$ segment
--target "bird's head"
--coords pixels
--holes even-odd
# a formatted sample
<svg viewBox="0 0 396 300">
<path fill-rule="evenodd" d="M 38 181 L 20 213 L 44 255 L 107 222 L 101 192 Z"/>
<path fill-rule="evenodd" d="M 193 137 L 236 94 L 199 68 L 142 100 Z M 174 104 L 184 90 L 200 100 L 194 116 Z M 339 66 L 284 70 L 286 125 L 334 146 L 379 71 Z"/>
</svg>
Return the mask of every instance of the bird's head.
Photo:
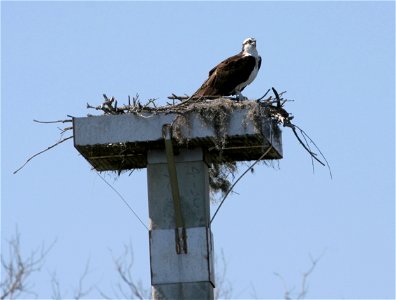
<svg viewBox="0 0 396 300">
<path fill-rule="evenodd" d="M 249 37 L 250 38 L 246 38 L 243 42 L 242 49 L 242 51 L 251 55 L 257 55 L 256 45 L 256 41 L 255 38 Z"/>
</svg>

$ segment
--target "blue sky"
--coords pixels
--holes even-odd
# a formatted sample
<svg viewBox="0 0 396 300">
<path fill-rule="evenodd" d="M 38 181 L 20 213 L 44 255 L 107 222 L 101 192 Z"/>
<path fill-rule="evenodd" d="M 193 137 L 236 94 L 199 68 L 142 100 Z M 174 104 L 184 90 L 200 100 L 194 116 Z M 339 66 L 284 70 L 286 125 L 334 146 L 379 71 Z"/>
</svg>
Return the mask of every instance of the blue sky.
<svg viewBox="0 0 396 300">
<path fill-rule="evenodd" d="M 148 287 L 150 283 L 148 247 L 148 234 L 113 191 L 108 188 L 73 147 L 71 141 L 38 157 L 16 175 L 11 174 L 28 156 L 59 140 L 59 132 L 56 126 L 35 124 L 32 119 L 49 120 L 64 119 L 66 115 L 81 116 L 95 112 L 85 110 L 86 103 L 101 104 L 103 92 L 122 101 L 139 92 L 142 99 L 158 97 L 163 104 L 171 93 L 190 94 L 198 88 L 214 65 L 239 51 L 244 38 L 254 36 L 263 62 L 257 78 L 244 92 L 245 97 L 258 98 L 272 85 L 296 101 L 288 103 L 287 110 L 295 115 L 294 122 L 307 131 L 324 152 L 332 167 L 333 179 L 329 177 L 327 169 L 317 166 L 313 174 L 310 160 L 288 128 L 283 130 L 284 157 L 274 169 L 261 165 L 237 185 L 235 194 L 229 197 L 213 225 L 216 252 L 223 250 L 227 261 L 227 279 L 233 285 L 233 298 L 250 298 L 255 293 L 258 298 L 283 298 L 283 283 L 273 272 L 279 273 L 293 290 L 298 293 L 303 272 L 310 267 L 309 255 L 317 257 L 324 253 L 309 281 L 309 298 L 331 299 L 348 298 L 395 298 L 395 2 L 78 2 L 1 2 L 1 8 L 1 228 L 2 254 L 6 254 L 6 242 L 19 227 L 24 253 L 57 239 L 41 272 L 31 276 L 30 284 L 40 298 L 50 298 L 51 273 L 56 272 L 64 297 L 71 297 L 88 259 L 91 265 L 84 284 L 98 286 L 112 296 L 112 286 L 119 282 L 112 259 L 122 254 L 124 244 L 131 242 L 134 253 L 134 277 Z M 148 223 L 146 173 L 143 169 L 128 175 L 106 177 Z M 88 297 L 99 298 L 94 289 Z"/>
</svg>

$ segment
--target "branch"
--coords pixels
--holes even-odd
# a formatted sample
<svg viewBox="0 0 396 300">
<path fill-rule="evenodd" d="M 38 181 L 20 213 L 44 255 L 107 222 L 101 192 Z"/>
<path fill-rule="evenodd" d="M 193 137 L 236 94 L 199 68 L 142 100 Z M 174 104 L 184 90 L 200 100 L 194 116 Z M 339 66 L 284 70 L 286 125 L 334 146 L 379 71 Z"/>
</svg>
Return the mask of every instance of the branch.
<svg viewBox="0 0 396 300">
<path fill-rule="evenodd" d="M 306 132 L 296 125 L 295 124 L 296 129 L 297 127 L 303 135 L 304 136 L 308 138 L 309 140 L 315 147 L 319 152 L 322 157 L 325 161 L 327 165 L 330 175 L 331 179 L 332 177 L 332 173 L 331 168 L 326 158 L 320 149 L 315 143 L 308 135 Z"/>
<path fill-rule="evenodd" d="M 87 275 L 88 275 L 89 269 L 89 260 L 88 260 L 85 266 L 84 272 L 83 273 L 79 280 L 79 284 L 77 289 L 74 294 L 74 299 L 80 299 L 86 296 L 93 288 L 94 287 L 90 287 L 84 291 L 83 286 L 83 282 Z"/>
<path fill-rule="evenodd" d="M 332 179 L 332 173 L 331 168 L 326 158 L 319 148 L 315 143 L 308 135 L 306 132 L 296 125 L 292 124 L 289 120 L 285 120 L 284 125 L 286 127 L 290 127 L 295 135 L 299 142 L 303 147 L 310 155 L 310 156 L 322 165 L 327 167 L 329 171 L 330 176 Z M 319 152 L 321 156 L 324 160 L 327 163 L 324 163 L 320 160 L 317 158 L 317 154 L 313 152 L 309 149 L 309 144 L 305 145 L 297 133 L 296 128 L 299 130 L 305 140 L 306 140 L 307 137 L 308 139 L 315 147 Z"/>
<path fill-rule="evenodd" d="M 59 127 L 57 128 L 61 131 L 60 135 L 61 133 L 61 137 L 66 131 L 74 129 L 73 128 L 71 125 L 70 127 L 60 128 Z"/>
<path fill-rule="evenodd" d="M 303 147 L 311 156 L 314 159 L 322 165 L 325 166 L 325 164 L 316 157 L 317 154 L 311 151 L 310 150 L 303 142 L 298 135 L 295 128 L 297 128 L 292 124 L 290 125 L 286 125 L 286 126 L 291 128 L 294 134 L 298 140 L 299 142 Z"/>
<path fill-rule="evenodd" d="M 110 98 L 104 95 L 105 101 L 102 105 L 95 107 L 87 104 L 87 107 L 101 110 L 106 114 L 115 114 L 132 113 L 144 118 L 149 118 L 160 112 L 167 113 L 172 113 L 185 115 L 191 111 L 199 110 L 201 106 L 210 105 L 212 99 L 224 98 L 232 101 L 239 99 L 231 97 L 214 97 L 210 96 L 200 97 L 184 95 L 185 96 L 178 96 L 173 93 L 167 98 L 173 100 L 173 103 L 167 103 L 167 105 L 158 107 L 155 102 L 158 99 L 149 99 L 143 106 L 139 100 L 139 96 L 134 97 L 132 103 L 130 97 L 128 97 L 128 105 L 117 107 L 117 102 L 114 97 Z M 292 128 L 293 133 L 296 137 L 298 141 L 309 154 L 311 158 L 312 165 L 314 170 L 314 160 L 323 166 L 327 166 L 329 170 L 331 179 L 332 177 L 331 169 L 326 158 L 308 135 L 301 129 L 290 122 L 294 117 L 283 108 L 286 102 L 294 100 L 284 99 L 283 96 L 287 91 L 279 92 L 273 87 L 268 89 L 264 95 L 254 101 L 258 103 L 258 118 L 267 117 L 273 119 L 279 124 L 283 124 L 283 126 Z M 326 163 L 319 159 L 316 153 L 311 150 L 309 143 L 312 143 L 319 152 Z M 244 101 L 237 101 L 234 103 L 239 103 L 244 106 Z M 273 95 L 267 96 L 272 89 Z M 182 102 L 175 104 L 175 100 Z M 252 102 L 252 100 L 247 102 Z"/>
<path fill-rule="evenodd" d="M 49 121 L 40 121 L 35 119 L 32 121 L 39 123 L 47 124 L 54 123 L 64 123 L 71 122 L 74 120 L 68 119 L 63 120 Z"/>
<path fill-rule="evenodd" d="M 93 106 L 87 103 L 87 108 L 91 109 L 102 110 L 106 114 L 112 114 L 114 115 L 128 113 L 134 113 L 139 114 L 142 112 L 156 112 L 162 109 L 161 108 L 157 108 L 156 101 L 159 99 L 155 98 L 148 99 L 147 103 L 143 106 L 140 102 L 138 93 L 132 100 L 132 104 L 131 101 L 130 96 L 128 96 L 128 105 L 118 106 L 117 101 L 113 96 L 110 100 L 104 93 L 105 101 L 101 105 L 97 106 Z M 144 118 L 146 116 L 140 115 Z M 114 107 L 113 105 L 114 102 Z"/>
<path fill-rule="evenodd" d="M 15 237 L 8 242 L 9 246 L 9 258 L 7 262 L 2 255 L 1 258 L 1 265 L 3 278 L 0 284 L 1 291 L 0 295 L 0 299 L 10 298 L 11 299 L 16 297 L 22 293 L 32 293 L 27 290 L 27 280 L 32 273 L 40 270 L 44 263 L 44 260 L 48 253 L 52 248 L 56 241 L 47 248 L 43 244 L 41 248 L 34 251 L 26 259 L 22 257 L 20 242 L 20 234 L 16 231 Z"/>
<path fill-rule="evenodd" d="M 261 97 L 255 100 L 255 101 L 259 102 L 261 100 L 269 93 L 270 89 L 268 89 L 265 94 Z"/>
<path fill-rule="evenodd" d="M 323 252 L 320 256 L 315 259 L 314 260 L 310 254 L 311 265 L 310 267 L 307 271 L 303 273 L 301 285 L 301 290 L 298 294 L 296 298 L 297 299 L 304 299 L 308 292 L 307 281 L 309 277 L 313 272 L 317 265 L 319 261 L 323 256 L 325 252 L 324 250 Z M 274 275 L 280 278 L 284 287 L 285 292 L 284 293 L 284 300 L 288 300 L 292 299 L 292 292 L 294 288 L 293 289 L 289 289 L 286 281 L 279 273 L 275 272 L 274 271 Z"/>
<path fill-rule="evenodd" d="M 207 100 L 212 100 L 220 98 L 224 98 L 237 101 L 238 99 L 237 97 L 225 96 L 220 96 L 222 97 L 216 96 L 178 96 L 173 93 L 172 92 L 172 96 L 168 96 L 167 98 L 173 100 L 179 100 L 184 102 L 174 105 L 177 106 L 184 105 L 188 102 L 190 101 L 199 102 Z"/>
<path fill-rule="evenodd" d="M 306 135 L 302 135 L 304 140 L 305 144 L 310 152 L 314 152 L 310 149 L 312 148 L 310 147 L 306 137 L 304 136 Z M 315 172 L 315 167 L 314 160 L 311 154 L 311 162 L 313 173 Z"/>
<path fill-rule="evenodd" d="M 226 261 L 223 249 L 221 249 L 221 254 L 222 268 L 220 269 L 217 255 L 215 258 L 215 267 L 214 269 L 219 271 L 221 271 L 216 273 L 215 282 L 216 280 L 216 286 L 214 290 L 214 299 L 232 299 L 232 284 L 226 279 L 227 277 L 227 261 Z"/>
<path fill-rule="evenodd" d="M 130 246 L 124 245 L 124 254 L 117 259 L 113 259 L 117 272 L 121 279 L 123 283 L 128 287 L 129 293 L 125 292 L 121 284 L 117 285 L 119 290 L 125 298 L 130 298 L 147 299 L 148 293 L 141 285 L 140 283 L 136 283 L 132 277 L 132 270 L 134 258 L 133 255 L 132 244 L 128 245 Z"/>
<path fill-rule="evenodd" d="M 302 286 L 301 291 L 298 296 L 297 299 L 304 299 L 308 291 L 308 288 L 306 284 L 308 278 L 312 273 L 316 267 L 316 266 L 319 261 L 323 256 L 325 252 L 325 249 L 322 254 L 318 257 L 315 259 L 314 260 L 310 254 L 311 266 L 305 273 L 304 271 L 302 281 Z"/>
<path fill-rule="evenodd" d="M 73 138 L 73 136 L 69 136 L 69 137 L 63 139 L 54 144 L 39 152 L 28 158 L 27 160 L 23 165 L 13 172 L 13 174 L 15 174 L 23 168 L 25 167 L 25 165 L 29 163 L 32 159 L 41 154 L 51 149 L 68 140 L 72 138 Z"/>
<path fill-rule="evenodd" d="M 187 96 L 178 96 L 173 93 L 172 94 L 172 95 L 167 97 L 168 99 L 175 100 L 180 100 L 180 101 L 189 99 L 191 97 Z"/>
<path fill-rule="evenodd" d="M 61 292 L 60 289 L 60 285 L 56 275 L 56 272 L 55 272 L 51 274 L 51 280 L 52 294 L 51 298 L 55 300 L 61 300 L 62 298 Z"/>
<path fill-rule="evenodd" d="M 290 296 L 291 290 L 288 288 L 286 280 L 278 273 L 276 272 L 274 272 L 274 275 L 280 278 L 280 280 L 281 280 L 284 287 L 285 292 L 284 295 L 284 299 L 286 300 L 290 300 L 291 298 Z"/>
<path fill-rule="evenodd" d="M 276 103 L 278 108 L 282 107 L 284 103 L 288 102 L 289 101 L 295 101 L 293 100 L 292 100 L 281 98 L 287 91 L 285 91 L 278 93 L 273 87 L 272 90 L 275 96 L 275 98 L 274 99 L 272 95 L 266 98 L 265 98 L 271 89 L 268 89 L 265 94 L 261 97 L 253 101 L 255 101 L 261 103 L 269 104 L 273 104 Z M 280 107 L 278 104 L 278 103 L 280 103 Z"/>
</svg>

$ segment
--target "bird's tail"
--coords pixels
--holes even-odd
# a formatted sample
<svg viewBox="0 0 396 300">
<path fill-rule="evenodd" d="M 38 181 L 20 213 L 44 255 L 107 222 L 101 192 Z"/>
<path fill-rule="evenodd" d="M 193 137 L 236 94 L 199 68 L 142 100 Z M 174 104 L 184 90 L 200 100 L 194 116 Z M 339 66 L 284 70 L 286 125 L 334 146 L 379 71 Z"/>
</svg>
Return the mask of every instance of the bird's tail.
<svg viewBox="0 0 396 300">
<path fill-rule="evenodd" d="M 213 86 L 210 81 L 211 79 L 212 78 L 208 78 L 202 85 L 192 96 L 192 98 L 214 97 L 220 97 L 222 96 L 218 89 Z"/>
</svg>

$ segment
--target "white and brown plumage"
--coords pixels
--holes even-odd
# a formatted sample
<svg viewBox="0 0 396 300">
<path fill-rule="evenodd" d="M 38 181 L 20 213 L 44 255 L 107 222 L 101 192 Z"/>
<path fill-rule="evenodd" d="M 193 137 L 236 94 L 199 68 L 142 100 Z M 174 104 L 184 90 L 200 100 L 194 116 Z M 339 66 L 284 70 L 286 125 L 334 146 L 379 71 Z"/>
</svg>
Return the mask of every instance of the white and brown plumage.
<svg viewBox="0 0 396 300">
<path fill-rule="evenodd" d="M 237 95 L 238 99 L 244 99 L 241 91 L 255 79 L 260 68 L 261 64 L 261 58 L 258 54 L 256 47 L 256 40 L 253 38 L 248 38 L 243 41 L 242 51 L 238 54 L 228 58 L 209 71 L 209 77 L 193 95 L 192 97 L 219 97 L 224 96 Z"/>
</svg>

